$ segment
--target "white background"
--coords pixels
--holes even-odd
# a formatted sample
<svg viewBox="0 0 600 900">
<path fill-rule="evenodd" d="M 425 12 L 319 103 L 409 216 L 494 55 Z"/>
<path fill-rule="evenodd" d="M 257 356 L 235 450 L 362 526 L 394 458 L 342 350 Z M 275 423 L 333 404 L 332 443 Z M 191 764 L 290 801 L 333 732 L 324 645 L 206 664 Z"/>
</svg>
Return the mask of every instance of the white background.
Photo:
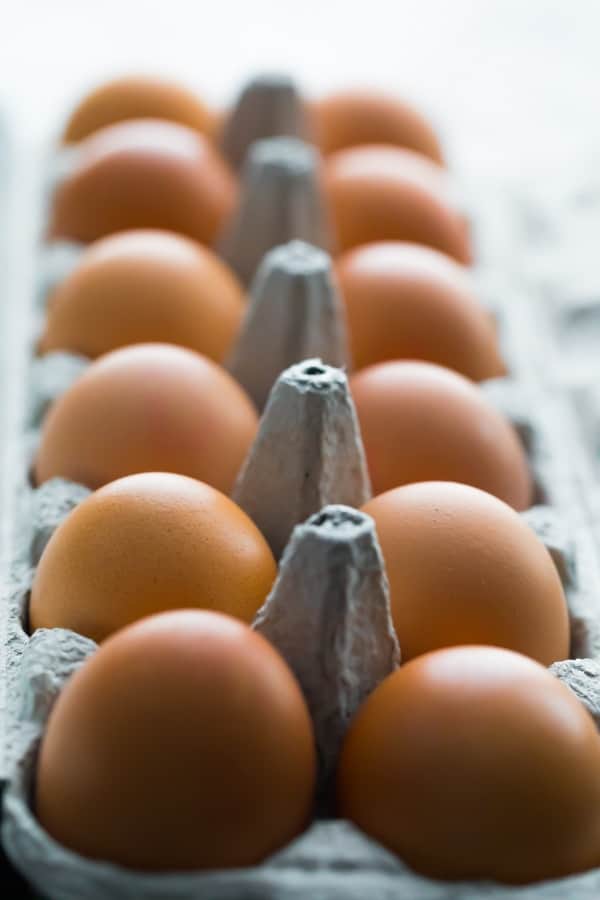
<svg viewBox="0 0 600 900">
<path fill-rule="evenodd" d="M 583 158 L 600 158 L 600 0 L 349 0 L 237 0 L 96 0 L 0 0 L 0 106 L 9 109 L 15 126 L 29 134 L 46 137 L 56 131 L 79 93 L 105 77 L 133 70 L 168 74 L 183 79 L 214 103 L 229 98 L 250 72 L 279 69 L 297 75 L 309 94 L 349 82 L 364 82 L 392 89 L 418 101 L 440 128 L 453 164 L 461 170 L 531 174 L 580 165 Z"/>
</svg>

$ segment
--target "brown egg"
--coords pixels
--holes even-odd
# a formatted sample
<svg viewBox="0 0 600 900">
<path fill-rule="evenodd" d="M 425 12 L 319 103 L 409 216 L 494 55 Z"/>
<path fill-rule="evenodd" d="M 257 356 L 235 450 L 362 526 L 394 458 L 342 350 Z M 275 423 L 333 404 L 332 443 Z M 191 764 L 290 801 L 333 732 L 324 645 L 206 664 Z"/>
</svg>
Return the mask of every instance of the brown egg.
<svg viewBox="0 0 600 900">
<path fill-rule="evenodd" d="M 230 113 L 229 109 L 225 108 L 223 109 L 213 109 L 211 115 L 211 121 L 209 135 L 216 145 L 221 141 L 223 130 Z"/>
<path fill-rule="evenodd" d="M 248 396 L 226 371 L 208 359 L 183 348 L 159 344 L 144 344 L 116 350 L 92 363 L 80 378 L 53 404 L 43 424 L 40 444 L 34 467 L 34 479 L 39 484 L 58 475 L 95 488 L 126 475 L 147 471 L 167 471 L 192 476 L 228 494 L 257 430 L 257 414 Z"/>
<path fill-rule="evenodd" d="M 314 738 L 308 712 L 296 680 L 279 654 L 264 638 L 230 617 L 208 612 L 180 611 L 151 617 L 122 630 L 106 642 L 67 682 L 51 713 L 41 747 L 37 773 L 34 804 L 41 825 L 55 840 L 83 855 L 143 870 L 183 870 L 253 865 L 297 836 L 310 822 L 315 782 Z"/>
<path fill-rule="evenodd" d="M 138 230 L 112 235 L 89 246 L 70 275 L 60 283 L 50 297 L 47 321 L 39 346 L 42 353 L 54 350 L 71 350 L 93 358 L 116 348 L 136 343 L 157 341 L 186 346 L 219 362 L 225 357 L 238 330 L 245 307 L 243 291 L 235 276 L 210 250 L 184 237 L 167 232 Z"/>
<path fill-rule="evenodd" d="M 512 426 L 490 403 L 476 385 L 457 373 L 429 363 L 401 361 L 382 363 L 366 368 L 351 378 L 351 389 L 356 406 L 374 492 L 378 494 L 407 483 L 437 480 L 462 482 L 492 493 L 520 511 L 532 504 L 533 486 L 524 450 Z"/>
<path fill-rule="evenodd" d="M 443 482 L 426 482 L 399 487 L 372 499 L 362 509 L 374 518 L 390 584 L 392 616 L 404 661 L 432 650 L 458 644 L 484 644 L 502 646 L 524 654 L 546 665 L 569 657 L 569 621 L 567 605 L 558 572 L 545 546 L 512 508 L 487 492 L 462 484 Z"/>
<path fill-rule="evenodd" d="M 482 878 L 518 883 L 568 875 L 600 864 L 600 744 L 594 722 L 576 697 L 541 665 L 511 651 L 485 647 L 462 647 L 434 652 L 415 659 L 386 679 L 368 698 L 352 724 L 341 755 L 338 783 L 339 812 L 400 856 L 411 867 L 429 876 L 451 879 Z"/>
<path fill-rule="evenodd" d="M 29 617 L 31 629 L 64 627 L 100 641 L 122 627 L 148 615 L 174 608 L 204 608 L 226 613 L 250 623 L 265 600 L 276 576 L 276 565 L 266 541 L 248 516 L 229 498 L 200 481 L 168 473 L 143 473 L 114 481 L 90 495 L 63 521 L 48 543 L 39 562 L 31 592 Z"/>
<path fill-rule="evenodd" d="M 355 146 L 373 144 L 389 144 L 407 148 L 431 158 L 435 163 L 444 164 L 443 155 L 436 134 L 422 115 L 408 103 L 375 90 L 355 88 L 332 94 L 311 104 L 310 111 L 316 142 L 324 155 Z"/>
<path fill-rule="evenodd" d="M 451 203 L 446 171 L 421 155 L 409 150 L 387 146 L 371 145 L 342 150 L 331 155 L 325 162 L 324 182 L 339 249 L 343 251 L 362 244 L 388 240 L 402 240 L 430 246 L 452 256 L 460 263 L 470 263 L 472 258 L 464 219 Z"/>
<path fill-rule="evenodd" d="M 156 228 L 179 232 L 207 245 L 214 242 L 235 205 L 236 185 L 234 177 L 207 138 L 187 126 L 165 121 L 142 118 L 104 127 L 81 142 L 73 169 L 57 187 L 52 202 L 49 231 L 49 237 L 89 242 L 118 231 L 139 228 Z"/>
<path fill-rule="evenodd" d="M 402 242 L 382 242 L 362 246 L 344 254 L 337 260 L 337 273 L 347 313 L 353 362 L 357 369 L 382 361 L 402 358 L 429 361 L 451 368 L 475 380 L 481 380 L 506 374 L 500 355 L 496 333 L 489 314 L 479 303 L 467 269 L 440 252 L 420 245 Z"/>
<path fill-rule="evenodd" d="M 101 85 L 84 97 L 73 112 L 66 125 L 63 137 L 65 143 L 77 142 L 103 127 L 125 120 L 147 118 L 171 120 L 209 135 L 212 125 L 211 113 L 196 94 L 177 84 L 156 77 L 130 75 L 121 77 Z"/>
</svg>

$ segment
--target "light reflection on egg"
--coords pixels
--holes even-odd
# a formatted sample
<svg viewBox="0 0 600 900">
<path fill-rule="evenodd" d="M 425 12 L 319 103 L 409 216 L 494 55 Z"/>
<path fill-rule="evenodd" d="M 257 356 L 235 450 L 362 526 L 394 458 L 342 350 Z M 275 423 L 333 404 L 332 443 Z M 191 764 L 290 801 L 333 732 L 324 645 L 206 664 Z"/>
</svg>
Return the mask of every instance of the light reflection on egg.
<svg viewBox="0 0 600 900">
<path fill-rule="evenodd" d="M 177 608 L 215 609 L 250 623 L 265 600 L 276 576 L 276 565 L 264 537 L 244 512 L 224 494 L 195 479 L 167 473 L 143 473 L 116 480 L 89 495 L 57 528 L 43 551 L 32 586 L 29 613 L 31 629 L 62 627 L 101 641 L 120 628 L 150 614 Z"/>
<path fill-rule="evenodd" d="M 310 116 L 317 144 L 325 155 L 351 147 L 370 144 L 388 144 L 406 148 L 422 154 L 439 164 L 443 164 L 443 154 L 436 134 L 420 112 L 404 100 L 373 89 L 355 88 L 335 92 L 310 104 Z"/>
<path fill-rule="evenodd" d="M 479 302 L 468 270 L 437 250 L 411 243 L 389 241 L 364 245 L 347 252 L 337 259 L 336 269 L 347 314 L 353 362 L 356 369 L 387 360 L 400 359 L 423 360 L 446 366 L 478 381 L 503 375 L 506 371 L 500 355 L 497 336 L 490 314 Z"/>
<path fill-rule="evenodd" d="M 467 264 L 472 261 L 472 253 L 464 218 L 454 206 L 446 171 L 425 157 L 410 150 L 382 145 L 368 145 L 338 151 L 327 158 L 324 164 L 324 183 L 339 249 L 343 251 L 360 245 L 377 241 L 394 240 L 410 241 L 432 247 L 451 256 L 461 263 Z"/>
<path fill-rule="evenodd" d="M 68 144 L 76 143 L 102 128 L 125 120 L 147 118 L 168 120 L 182 124 L 208 135 L 213 130 L 213 115 L 197 95 L 183 86 L 167 80 L 145 75 L 125 75 L 98 86 L 82 98 L 69 118 L 64 130 L 63 141 Z"/>
<path fill-rule="evenodd" d="M 569 657 L 569 618 L 566 600 L 556 567 L 544 544 L 512 508 L 488 493 L 464 484 L 445 482 L 424 482 L 400 487 L 373 498 L 362 509 L 374 518 L 390 584 L 392 617 L 405 661 L 431 650 L 459 644 L 490 644 L 518 651 L 546 665 Z"/>
<path fill-rule="evenodd" d="M 236 180 L 209 140 L 197 131 L 177 123 L 153 119 L 139 119 L 109 125 L 92 134 L 80 143 L 71 169 L 57 186 L 51 205 L 48 237 L 88 242 L 115 232 L 138 228 L 158 228 L 177 232 L 203 243 L 212 245 L 235 206 L 237 189 Z"/>
<path fill-rule="evenodd" d="M 74 269 L 49 296 L 46 324 L 39 345 L 40 353 L 66 349 L 92 358 L 126 345 L 156 341 L 188 347 L 220 363 L 224 359 L 239 328 L 245 307 L 244 293 L 234 274 L 207 248 L 180 235 L 162 231 L 138 230 L 119 233 L 97 241 L 84 250 Z"/>
<path fill-rule="evenodd" d="M 247 394 L 225 370 L 207 358 L 186 349 L 164 344 L 140 344 L 116 350 L 97 359 L 51 407 L 43 423 L 33 474 L 35 482 L 40 484 L 53 477 L 62 477 L 95 488 L 126 475 L 147 471 L 175 472 L 203 481 L 228 494 L 257 431 L 257 413 Z"/>
<path fill-rule="evenodd" d="M 518 883 L 569 875 L 600 864 L 600 744 L 594 721 L 577 698 L 541 665 L 508 650 L 488 647 L 458 647 L 418 656 L 385 680 L 364 703 L 351 726 L 342 751 L 338 776 L 338 811 L 402 858 L 404 862 L 426 876 L 447 879 L 488 879 Z"/>
<path fill-rule="evenodd" d="M 293 839 L 308 826 L 312 810 L 316 763 L 312 726 L 299 686 L 284 661 L 265 639 L 230 617 L 208 612 L 178 611 L 148 618 L 122 630 L 101 646 L 68 681 L 52 709 L 40 750 L 33 805 L 42 827 L 58 842 L 82 855 L 138 869 L 156 871 L 252 866 Z"/>
<path fill-rule="evenodd" d="M 374 493 L 378 494 L 404 484 L 425 481 L 454 481 L 472 485 L 493 494 L 518 510 L 526 509 L 532 503 L 533 483 L 524 449 L 512 425 L 492 405 L 477 385 L 451 370 L 426 362 L 392 361 L 373 365 L 354 374 L 349 381 L 355 402 Z"/>
</svg>

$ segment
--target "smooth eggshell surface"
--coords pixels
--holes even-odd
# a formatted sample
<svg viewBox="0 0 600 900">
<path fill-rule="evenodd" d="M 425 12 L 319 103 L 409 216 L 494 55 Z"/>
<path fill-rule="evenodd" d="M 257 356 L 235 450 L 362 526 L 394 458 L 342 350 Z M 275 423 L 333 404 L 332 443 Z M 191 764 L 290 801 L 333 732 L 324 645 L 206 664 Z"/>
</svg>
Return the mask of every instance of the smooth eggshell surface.
<svg viewBox="0 0 600 900">
<path fill-rule="evenodd" d="M 91 494 L 61 524 L 48 543 L 38 565 L 30 596 L 30 629 L 58 627 L 68 628 L 98 641 L 137 619 L 173 608 L 205 608 L 227 613 L 250 623 L 265 600 L 276 576 L 276 565 L 265 539 L 245 513 L 225 495 L 201 482 L 178 475 L 163 473 L 144 473 L 117 480 Z"/>
<path fill-rule="evenodd" d="M 147 471 L 174 472 L 199 479 L 226 493 L 231 491 L 238 471 L 254 438 L 257 427 L 257 413 L 246 393 L 226 371 L 207 358 L 186 349 L 163 344 L 140 344 L 114 351 L 94 361 L 83 374 L 51 407 L 44 421 L 33 473 L 37 484 L 58 476 L 95 488 L 126 475 Z"/>
<path fill-rule="evenodd" d="M 207 138 L 187 126 L 161 120 L 142 119 L 122 122 L 100 129 L 80 143 L 72 169 L 58 185 L 52 200 L 50 215 L 49 237 L 89 242 L 115 232 L 138 228 L 155 228 L 178 232 L 209 246 L 216 240 L 235 205 L 237 189 L 234 177 Z"/>
<path fill-rule="evenodd" d="M 409 865 L 425 875 L 447 879 L 491 879 L 508 882 L 525 882 L 568 875 L 600 864 L 600 742 L 593 720 L 574 695 L 539 664 L 511 651 L 485 647 L 468 647 L 437 651 L 411 661 L 385 680 L 365 702 L 351 726 L 341 755 L 338 783 L 339 812 L 396 853 Z"/>
<path fill-rule="evenodd" d="M 311 722 L 299 688 L 287 665 L 268 642 L 241 623 L 217 613 L 181 611 L 151 617 L 123 630 L 105 643 L 67 682 L 51 713 L 39 756 L 34 802 L 39 821 L 53 838 L 82 855 L 142 870 L 183 870 L 253 865 L 297 836 L 310 821 L 315 781 L 315 753 Z"/>
<path fill-rule="evenodd" d="M 63 139 L 64 143 L 76 143 L 101 128 L 124 120 L 147 118 L 170 120 L 187 126 L 208 135 L 212 128 L 212 114 L 196 94 L 180 85 L 156 77 L 130 75 L 121 77 L 101 85 L 82 98 L 66 124 Z"/>
<path fill-rule="evenodd" d="M 391 146 L 369 145 L 339 151 L 328 157 L 324 165 L 324 185 L 339 251 L 344 251 L 363 244 L 389 240 L 408 241 L 432 247 L 467 265 L 472 259 L 467 227 L 463 217 L 452 204 L 447 172 L 425 157 L 412 151 Z"/>
<path fill-rule="evenodd" d="M 352 357 L 356 370 L 384 360 L 401 359 L 425 360 L 451 368 L 477 381 L 504 375 L 506 371 L 501 359 L 496 333 L 490 315 L 479 303 L 468 270 L 444 254 L 430 248 L 406 242 L 382 242 L 362 246 L 343 254 L 337 261 L 336 270 L 345 304 L 351 341 Z"/>
<path fill-rule="evenodd" d="M 245 307 L 244 293 L 234 274 L 210 250 L 182 236 L 162 231 L 140 230 L 119 233 L 97 241 L 84 250 L 76 267 L 50 295 L 46 326 L 39 345 L 41 353 L 57 350 L 70 350 L 92 358 L 117 348 L 131 344 L 156 341 L 186 346 L 219 362 L 224 359 L 238 331 Z"/>
<path fill-rule="evenodd" d="M 367 368 L 352 376 L 350 383 L 364 443 L 374 495 L 408 483 L 437 480 L 462 482 L 492 493 L 519 511 L 532 505 L 533 485 L 524 450 L 513 427 L 490 403 L 476 385 L 462 376 L 445 368 L 424 362 L 385 362 Z"/>
<path fill-rule="evenodd" d="M 432 128 L 423 116 L 407 102 L 374 90 L 356 88 L 334 93 L 311 104 L 310 111 L 316 142 L 324 155 L 350 147 L 371 144 L 389 144 L 407 148 L 431 158 L 436 163 L 443 164 L 443 156 L 439 142 Z"/>
<path fill-rule="evenodd" d="M 490 494 L 460 483 L 428 482 L 399 487 L 372 499 L 362 509 L 374 519 L 390 585 L 392 615 L 404 662 L 425 652 L 452 645 L 469 644 L 495 645 L 518 651 L 548 666 L 569 656 L 569 621 L 566 600 L 555 565 L 544 545 L 513 509 Z"/>
</svg>

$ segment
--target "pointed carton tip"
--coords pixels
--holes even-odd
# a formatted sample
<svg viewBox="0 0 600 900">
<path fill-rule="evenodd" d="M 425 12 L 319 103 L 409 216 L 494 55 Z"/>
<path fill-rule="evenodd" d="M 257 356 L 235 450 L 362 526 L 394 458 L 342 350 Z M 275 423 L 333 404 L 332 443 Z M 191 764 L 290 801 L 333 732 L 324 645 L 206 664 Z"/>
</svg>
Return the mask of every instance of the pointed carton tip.
<svg viewBox="0 0 600 900">
<path fill-rule="evenodd" d="M 276 381 L 270 393 L 269 400 L 275 395 L 276 389 L 280 389 L 283 385 L 291 387 L 304 392 L 312 390 L 321 393 L 339 389 L 348 390 L 348 379 L 343 369 L 326 364 L 319 358 L 312 358 L 293 365 L 284 370 Z"/>
<path fill-rule="evenodd" d="M 240 97 L 257 91 L 266 92 L 292 92 L 295 94 L 299 94 L 297 86 L 292 76 L 287 73 L 280 71 L 265 71 L 255 75 L 248 80 L 240 93 Z"/>
<path fill-rule="evenodd" d="M 374 534 L 374 521 L 370 516 L 352 507 L 339 504 L 330 504 L 309 518 L 304 524 L 298 527 L 320 532 L 323 537 L 344 542 L 353 541 L 366 534 Z"/>
<path fill-rule="evenodd" d="M 270 175 L 275 174 L 289 178 L 313 176 L 319 163 L 319 154 L 315 147 L 298 137 L 286 136 L 277 136 L 256 140 L 249 148 L 244 167 L 243 180 L 253 180 L 264 173 Z"/>
<path fill-rule="evenodd" d="M 303 99 L 293 79 L 288 75 L 281 73 L 264 73 L 256 76 L 246 83 L 238 95 L 226 119 L 221 136 L 221 151 L 235 169 L 242 167 L 246 160 L 248 149 L 257 140 L 278 136 L 287 135 L 304 137 L 308 135 L 309 127 Z"/>
<path fill-rule="evenodd" d="M 293 239 L 286 243 L 277 245 L 265 254 L 256 275 L 256 281 L 257 285 L 272 272 L 276 271 L 291 276 L 299 276 L 307 278 L 328 274 L 332 267 L 331 257 L 326 251 L 314 245 L 299 239 Z"/>
</svg>

